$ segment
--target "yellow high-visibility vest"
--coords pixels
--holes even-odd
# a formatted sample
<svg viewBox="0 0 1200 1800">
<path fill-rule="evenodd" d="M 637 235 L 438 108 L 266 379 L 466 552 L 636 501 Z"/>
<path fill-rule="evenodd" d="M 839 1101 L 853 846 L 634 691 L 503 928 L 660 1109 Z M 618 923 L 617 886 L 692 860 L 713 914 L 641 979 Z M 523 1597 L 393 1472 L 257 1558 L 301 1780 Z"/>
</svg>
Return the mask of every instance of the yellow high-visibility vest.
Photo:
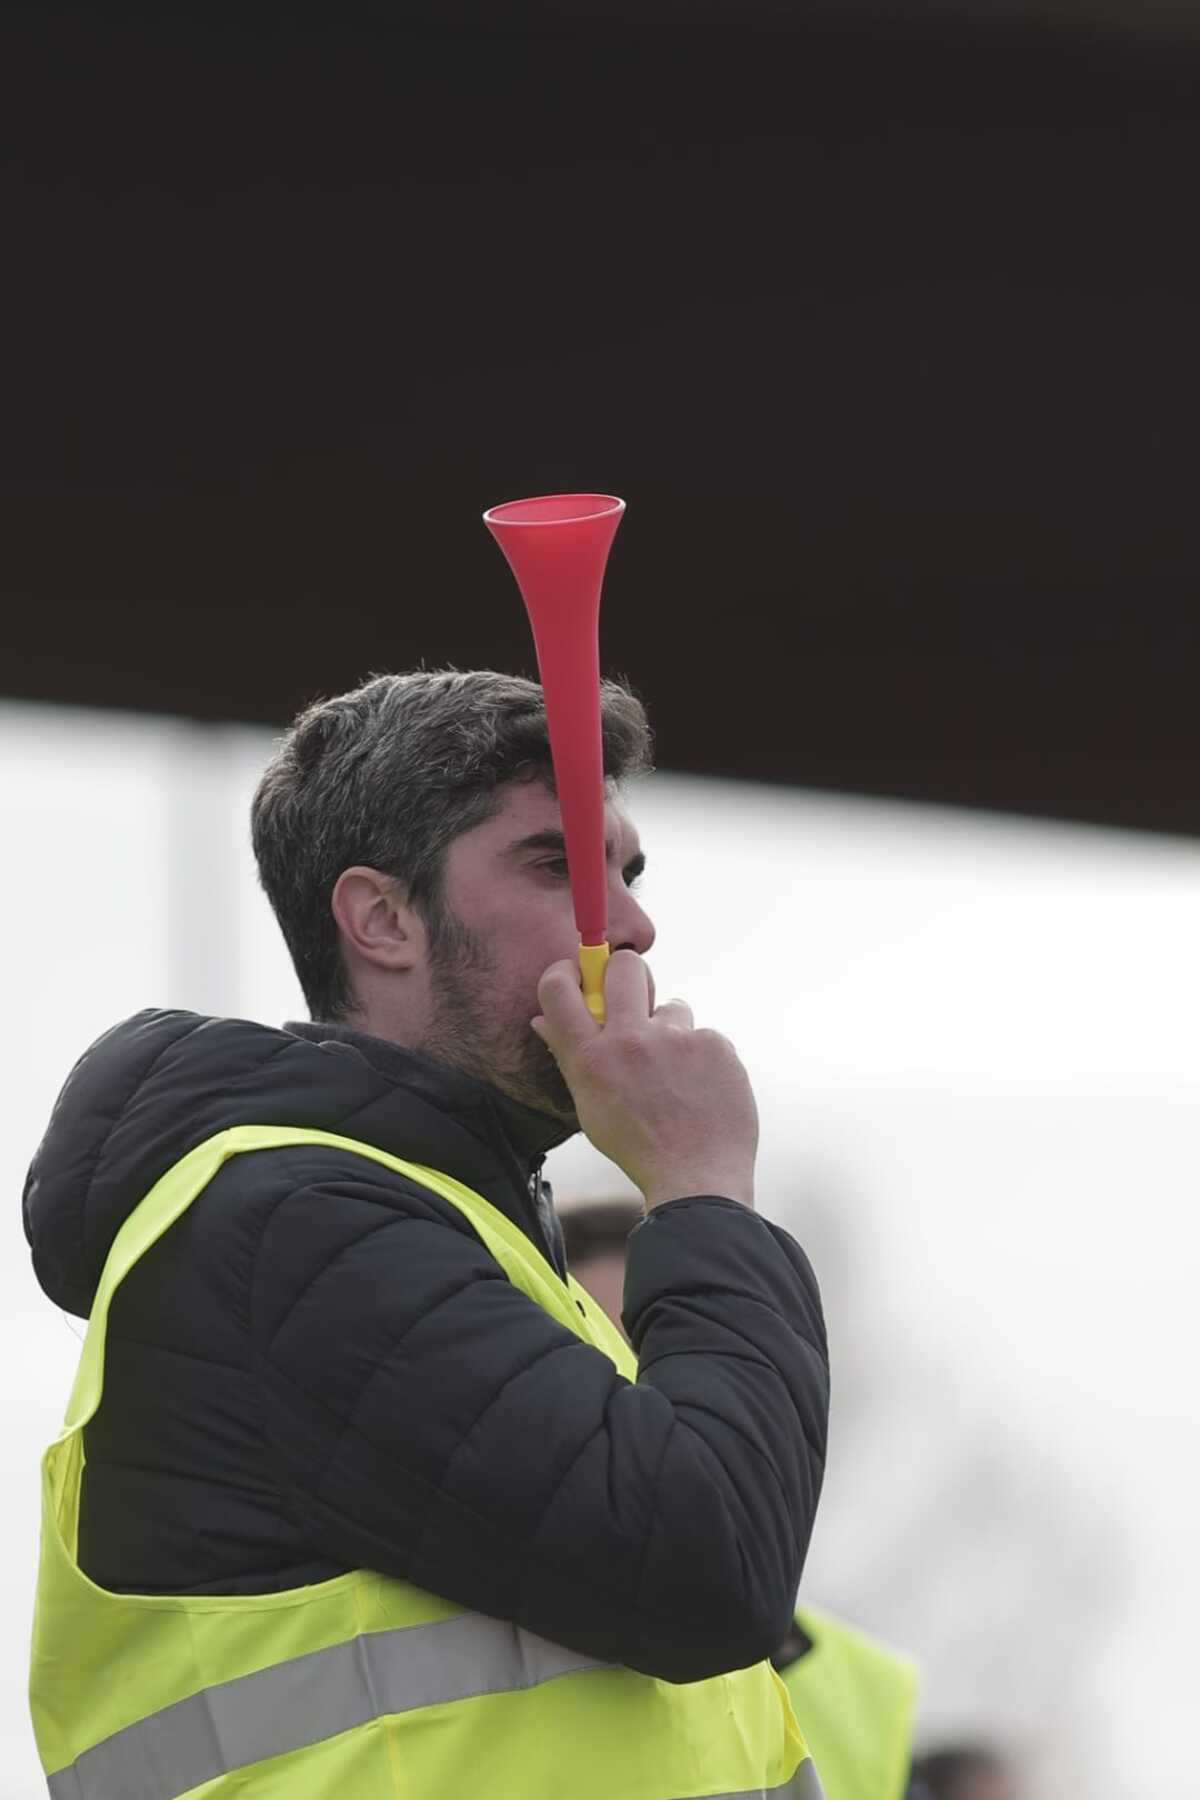
<svg viewBox="0 0 1200 1800">
<path fill-rule="evenodd" d="M 915 1663 L 831 1616 L 807 1605 L 797 1609 L 796 1620 L 813 1647 L 781 1671 L 802 1730 L 819 1768 L 827 1800 L 903 1800 L 911 1762 L 913 1715 L 918 1684 Z"/>
<path fill-rule="evenodd" d="M 107 1316 L 113 1295 L 130 1269 L 196 1199 L 229 1156 L 299 1144 L 323 1144 L 361 1155 L 425 1185 L 460 1210 L 511 1281 L 562 1324 L 604 1352 L 631 1381 L 637 1365 L 617 1331 L 576 1281 L 563 1281 L 520 1230 L 488 1201 L 452 1178 L 335 1134 L 284 1127 L 244 1126 L 224 1131 L 195 1148 L 162 1177 L 117 1233 L 99 1284 L 63 1431 L 42 1458 L 43 1516 L 30 1688 L 34 1729 L 52 1800 L 419 1800 L 696 1800 L 701 1796 L 757 1800 L 796 1790 L 817 1800 L 822 1792 L 783 1685 L 768 1663 L 695 1683 L 670 1684 L 556 1645 L 507 1622 L 473 1613 L 405 1582 L 362 1569 L 316 1585 L 263 1595 L 134 1595 L 109 1592 L 89 1580 L 76 1561 L 84 1428 L 101 1403 Z"/>
</svg>

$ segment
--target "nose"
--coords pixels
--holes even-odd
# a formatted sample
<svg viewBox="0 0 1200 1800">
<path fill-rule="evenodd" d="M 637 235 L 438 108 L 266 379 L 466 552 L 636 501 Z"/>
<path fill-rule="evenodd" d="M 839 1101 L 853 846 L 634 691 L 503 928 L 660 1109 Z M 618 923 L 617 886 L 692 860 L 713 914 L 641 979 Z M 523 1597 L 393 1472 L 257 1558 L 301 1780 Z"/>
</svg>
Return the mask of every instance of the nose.
<svg viewBox="0 0 1200 1800">
<path fill-rule="evenodd" d="M 653 922 L 624 882 L 619 881 L 619 894 L 614 896 L 610 904 L 609 935 L 613 949 L 630 949 L 641 955 L 646 955 L 655 942 L 656 930 Z"/>
</svg>

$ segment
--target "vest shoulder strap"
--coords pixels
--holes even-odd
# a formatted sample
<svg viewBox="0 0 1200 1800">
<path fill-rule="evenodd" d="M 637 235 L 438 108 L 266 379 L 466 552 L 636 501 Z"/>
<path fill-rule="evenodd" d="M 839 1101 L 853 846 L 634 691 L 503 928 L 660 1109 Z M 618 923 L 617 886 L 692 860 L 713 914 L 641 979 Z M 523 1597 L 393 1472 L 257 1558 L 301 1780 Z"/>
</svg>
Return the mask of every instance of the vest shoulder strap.
<svg viewBox="0 0 1200 1800">
<path fill-rule="evenodd" d="M 636 1378 L 636 1362 L 627 1344 L 585 1290 L 570 1275 L 565 1282 L 521 1229 L 483 1196 L 444 1173 L 405 1160 L 360 1141 L 316 1129 L 267 1125 L 244 1125 L 226 1129 L 199 1144 L 168 1169 L 122 1224 L 111 1247 L 97 1290 L 60 1439 L 83 1426 L 93 1417 L 101 1400 L 107 1319 L 112 1298 L 129 1271 L 183 1214 L 231 1156 L 304 1144 L 323 1145 L 367 1158 L 429 1188 L 462 1212 L 510 1281 L 575 1334 L 604 1351 L 628 1380 Z"/>
</svg>

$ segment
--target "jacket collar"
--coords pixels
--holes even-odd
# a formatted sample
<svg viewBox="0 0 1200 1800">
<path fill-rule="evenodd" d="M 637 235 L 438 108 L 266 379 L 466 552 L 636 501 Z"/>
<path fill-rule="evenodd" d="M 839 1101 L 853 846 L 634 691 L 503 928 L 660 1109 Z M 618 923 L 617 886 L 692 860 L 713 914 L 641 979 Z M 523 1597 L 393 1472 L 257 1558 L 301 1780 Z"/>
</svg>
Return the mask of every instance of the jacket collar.
<svg viewBox="0 0 1200 1800">
<path fill-rule="evenodd" d="M 565 1249 L 549 1183 L 542 1179 L 541 1167 L 547 1152 L 574 1135 L 573 1129 L 508 1097 L 496 1088 L 411 1049 L 350 1027 L 330 1023 L 294 1021 L 285 1023 L 284 1031 L 332 1053 L 358 1059 L 379 1075 L 455 1121 L 495 1155 L 517 1195 L 530 1233 L 562 1276 L 566 1273 Z"/>
<path fill-rule="evenodd" d="M 549 1152 L 575 1134 L 575 1129 L 516 1101 L 489 1084 L 440 1063 L 412 1049 L 344 1025 L 319 1022 L 289 1021 L 283 1027 L 289 1034 L 357 1056 L 377 1072 L 443 1111 L 456 1117 L 482 1141 L 495 1149 L 498 1131 L 508 1152 L 518 1161 L 526 1180 Z"/>
<path fill-rule="evenodd" d="M 440 1065 L 413 1051 L 342 1027 L 305 1023 L 281 1030 L 251 1021 L 148 1008 L 115 1026 L 80 1056 L 59 1097 L 24 1186 L 24 1219 L 39 1280 L 56 1303 L 83 1317 L 89 1312 L 106 1258 L 124 1221 L 165 1172 L 202 1141 L 239 1124 L 268 1124 L 320 1130 L 363 1141 L 398 1157 L 445 1171 L 504 1211 L 563 1273 L 563 1239 L 540 1168 L 546 1152 L 571 1134 L 563 1125 L 505 1097 L 490 1085 Z"/>
</svg>

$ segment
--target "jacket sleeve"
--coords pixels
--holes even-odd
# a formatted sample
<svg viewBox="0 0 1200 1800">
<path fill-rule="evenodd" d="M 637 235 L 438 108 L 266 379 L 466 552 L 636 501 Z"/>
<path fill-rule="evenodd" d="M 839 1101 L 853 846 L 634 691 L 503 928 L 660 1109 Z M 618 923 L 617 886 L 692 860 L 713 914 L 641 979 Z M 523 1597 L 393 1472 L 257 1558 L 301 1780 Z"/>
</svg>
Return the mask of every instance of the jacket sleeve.
<svg viewBox="0 0 1200 1800">
<path fill-rule="evenodd" d="M 804 1254 L 785 1233 L 732 1202 L 711 1196 L 671 1202 L 638 1227 L 631 1240 L 626 1285 L 626 1323 L 641 1360 L 636 1384 L 511 1285 L 462 1217 L 424 1191 L 398 1194 L 397 1178 L 370 1171 L 293 1189 L 273 1210 L 256 1259 L 251 1319 L 263 1415 L 286 1506 L 317 1551 L 348 1566 L 371 1567 L 585 1653 L 674 1682 L 696 1680 L 765 1658 L 786 1634 L 818 1501 L 829 1395 L 825 1339 L 817 1288 Z"/>
</svg>

